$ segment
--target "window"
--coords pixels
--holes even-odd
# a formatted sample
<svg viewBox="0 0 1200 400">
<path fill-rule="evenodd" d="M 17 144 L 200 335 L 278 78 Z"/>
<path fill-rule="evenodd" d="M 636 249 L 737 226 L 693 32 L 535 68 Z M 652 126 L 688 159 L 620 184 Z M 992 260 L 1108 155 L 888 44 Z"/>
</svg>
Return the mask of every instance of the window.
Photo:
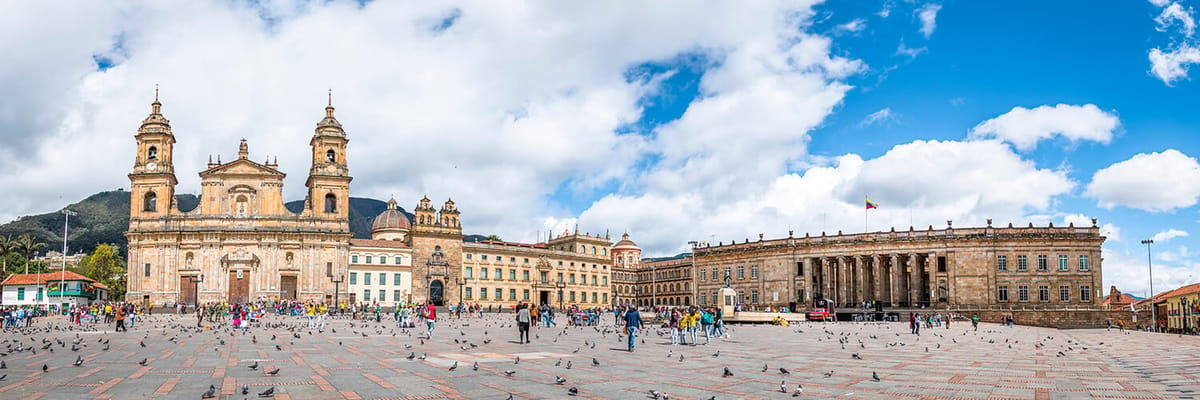
<svg viewBox="0 0 1200 400">
<path fill-rule="evenodd" d="M 744 303 L 746 302 L 746 298 L 744 290 L 740 290 L 739 289 L 738 294 L 739 303 Z"/>
<path fill-rule="evenodd" d="M 598 278 L 596 275 L 592 275 L 592 280 L 591 284 L 594 285 L 598 285 Z"/>
<path fill-rule="evenodd" d="M 1039 301 L 1044 302 L 1048 302 L 1049 300 L 1049 290 L 1048 286 L 1042 285 L 1043 286 L 1039 286 Z"/>
<path fill-rule="evenodd" d="M 529 259 L 528 258 L 524 258 L 523 261 L 523 263 L 527 264 L 529 263 Z"/>
<path fill-rule="evenodd" d="M 756 265 L 751 265 L 751 278 L 753 279 L 757 279 L 758 277 L 758 269 Z"/>
<path fill-rule="evenodd" d="M 369 273 L 364 273 L 363 285 L 371 285 L 371 273 L 367 272 Z"/>
<path fill-rule="evenodd" d="M 494 276 L 496 280 L 502 280 L 502 269 L 498 268 L 497 268 L 495 269 L 494 270 Z"/>
<path fill-rule="evenodd" d="M 999 302 L 1005 302 L 1009 301 L 1008 286 L 998 286 L 998 292 L 997 297 Z"/>
<path fill-rule="evenodd" d="M 364 290 L 364 294 L 363 299 L 364 302 L 370 302 L 371 298 L 371 291 L 369 290 Z"/>
<path fill-rule="evenodd" d="M 1007 271 L 1007 255 L 998 255 L 996 261 L 997 271 Z"/>
<path fill-rule="evenodd" d="M 591 295 L 592 299 L 592 303 L 598 303 L 598 293 L 594 292 Z"/>
<path fill-rule="evenodd" d="M 718 275 L 718 269 L 716 268 L 712 268 L 712 274 L 711 272 L 712 277 L 712 281 L 717 282 L 715 281 L 719 281 L 720 277 Z M 716 300 L 713 301 L 716 302 Z"/>
<path fill-rule="evenodd" d="M 403 285 L 402 284 L 402 274 L 398 273 L 393 274 L 394 280 L 393 284 L 397 286 Z"/>
<path fill-rule="evenodd" d="M 757 304 L 758 302 L 759 297 L 759 293 L 756 289 L 751 292 L 751 304 Z"/>
<path fill-rule="evenodd" d="M 394 264 L 399 265 L 401 265 L 403 260 L 402 257 L 397 256 L 395 257 L 394 258 Z"/>
<path fill-rule="evenodd" d="M 326 159 L 328 163 L 332 163 L 336 162 L 336 158 L 334 150 L 331 149 L 326 151 Z"/>
<path fill-rule="evenodd" d="M 530 300 L 530 293 L 529 289 L 523 289 L 523 300 L 527 300 L 526 301 Z"/>
<path fill-rule="evenodd" d="M 1019 271 L 1023 272 L 1028 270 L 1027 256 L 1025 255 L 1020 255 L 1017 257 L 1018 265 L 1018 271 Z"/>
<path fill-rule="evenodd" d="M 737 278 L 740 279 L 745 279 L 744 268 L 745 267 L 739 265 L 737 268 Z"/>
<path fill-rule="evenodd" d="M 1065 272 L 1069 270 L 1068 265 L 1068 255 L 1059 255 L 1058 260 L 1058 271 Z"/>
<path fill-rule="evenodd" d="M 155 212 L 157 207 L 156 208 L 157 197 L 154 192 L 149 192 L 144 195 L 143 202 L 143 211 L 150 212 Z"/>
<path fill-rule="evenodd" d="M 574 274 L 570 274 L 569 277 L 569 283 L 571 284 L 575 284 L 576 282 L 576 275 Z"/>
<path fill-rule="evenodd" d="M 373 256 L 368 255 L 366 256 L 365 257 L 365 263 L 367 264 L 371 264 L 372 262 Z"/>
<path fill-rule="evenodd" d="M 707 271 L 702 269 L 702 270 L 698 271 L 700 272 L 699 276 L 699 280 L 703 282 L 703 281 L 707 281 L 706 280 Z"/>
<path fill-rule="evenodd" d="M 472 289 L 474 289 L 470 287 L 466 287 L 465 289 L 464 287 L 464 295 L 466 299 L 472 299 Z"/>
<path fill-rule="evenodd" d="M 155 146 L 151 146 L 148 150 L 148 159 L 151 160 L 157 160 L 157 154 L 158 152 L 156 147 Z"/>
<path fill-rule="evenodd" d="M 700 305 L 706 305 L 707 303 L 707 293 L 701 293 L 700 296 Z"/>
<path fill-rule="evenodd" d="M 1080 286 L 1080 301 L 1086 303 L 1091 301 L 1090 290 L 1090 286 Z"/>
<path fill-rule="evenodd" d="M 145 277 L 149 277 L 150 275 L 151 268 L 149 263 L 145 263 L 147 264 L 144 264 L 144 275 Z"/>
<path fill-rule="evenodd" d="M 511 263 L 515 263 L 516 262 L 516 258 L 514 257 L 510 257 L 510 261 Z"/>
<path fill-rule="evenodd" d="M 488 274 L 488 268 L 481 268 L 481 270 L 480 279 L 484 279 L 484 280 L 488 279 L 489 275 Z"/>
<path fill-rule="evenodd" d="M 337 199 L 334 194 L 330 193 L 325 196 L 325 202 L 324 213 L 333 213 L 337 212 Z"/>
<path fill-rule="evenodd" d="M 510 269 L 509 272 L 509 280 L 515 281 L 516 279 L 516 270 L 514 269 Z"/>
<path fill-rule="evenodd" d="M 1018 301 L 1025 302 L 1029 301 L 1029 287 L 1021 284 L 1018 288 L 1018 297 L 1019 295 Z"/>
<path fill-rule="evenodd" d="M 486 255 L 481 255 L 481 260 L 486 261 L 488 260 L 488 256 Z"/>
<path fill-rule="evenodd" d="M 1069 302 L 1070 300 L 1070 290 L 1069 286 L 1060 286 L 1059 301 L 1062 302 Z"/>
<path fill-rule="evenodd" d="M 486 288 L 481 288 L 480 291 L 480 299 L 486 300 L 488 297 L 488 289 Z"/>
<path fill-rule="evenodd" d="M 608 303 L 609 302 L 608 297 L 608 293 L 604 293 L 603 292 L 602 297 L 604 303 Z"/>
<path fill-rule="evenodd" d="M 399 290 L 393 290 L 393 302 L 400 302 L 401 300 L 401 291 Z"/>
<path fill-rule="evenodd" d="M 385 290 L 380 289 L 379 291 L 378 289 L 378 300 L 376 301 L 386 301 L 386 294 Z"/>
<path fill-rule="evenodd" d="M 947 271 L 947 261 L 945 256 L 940 256 L 936 258 L 937 264 L 937 272 L 942 273 L 948 272 Z"/>
<path fill-rule="evenodd" d="M 332 262 L 327 262 L 326 267 L 326 276 L 331 277 L 333 276 L 333 267 Z"/>
<path fill-rule="evenodd" d="M 355 272 L 351 272 L 349 278 L 349 284 L 354 285 L 352 284 L 357 284 L 357 273 Z"/>
<path fill-rule="evenodd" d="M 1090 270 L 1089 261 L 1089 255 L 1078 255 L 1078 268 L 1080 272 L 1085 272 Z"/>
<path fill-rule="evenodd" d="M 18 287 L 17 292 L 17 300 L 24 300 L 25 294 L 25 288 L 23 287 Z"/>
<path fill-rule="evenodd" d="M 601 251 L 601 255 L 603 256 L 607 256 L 607 250 L 606 248 L 602 248 Z"/>
<path fill-rule="evenodd" d="M 603 286 L 607 286 L 608 284 L 608 278 L 607 276 L 603 276 L 602 279 L 602 284 Z"/>
<path fill-rule="evenodd" d="M 352 255 L 351 258 L 351 262 L 354 263 L 358 263 L 358 256 L 356 255 Z"/>
<path fill-rule="evenodd" d="M 501 300 L 503 295 L 503 289 L 501 288 L 496 288 L 495 290 L 495 294 L 494 299 L 497 300 Z"/>
<path fill-rule="evenodd" d="M 804 276 L 804 263 L 802 262 L 797 262 L 796 265 L 797 276 Z M 715 281 L 715 276 L 714 279 Z"/>
<path fill-rule="evenodd" d="M 1048 256 L 1044 255 L 1037 255 L 1037 271 L 1042 272 L 1048 271 Z"/>
<path fill-rule="evenodd" d="M 466 267 L 464 273 L 464 277 L 467 278 L 472 278 L 473 276 L 473 268 L 471 267 Z"/>
<path fill-rule="evenodd" d="M 510 289 L 509 292 L 509 300 L 516 300 L 516 289 Z"/>
<path fill-rule="evenodd" d="M 524 270 L 526 271 L 522 271 L 522 280 L 527 282 L 528 281 L 530 280 L 530 274 L 528 270 Z"/>
<path fill-rule="evenodd" d="M 387 285 L 387 274 L 385 273 L 380 273 L 379 280 L 379 285 Z"/>
<path fill-rule="evenodd" d="M 542 283 L 548 283 L 548 273 L 546 272 L 540 272 L 540 279 Z"/>
</svg>

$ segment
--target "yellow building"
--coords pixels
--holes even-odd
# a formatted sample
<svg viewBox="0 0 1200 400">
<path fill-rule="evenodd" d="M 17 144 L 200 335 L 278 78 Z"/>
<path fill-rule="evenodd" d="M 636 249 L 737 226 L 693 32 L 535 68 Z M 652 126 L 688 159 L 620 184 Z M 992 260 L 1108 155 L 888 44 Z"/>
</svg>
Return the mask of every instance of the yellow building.
<svg viewBox="0 0 1200 400">
<path fill-rule="evenodd" d="M 1165 304 L 1167 316 L 1167 329 L 1174 333 L 1196 333 L 1200 326 L 1200 283 L 1194 283 L 1160 295 L 1161 302 Z"/>
<path fill-rule="evenodd" d="M 131 174 L 131 202 L 129 230 L 125 233 L 129 241 L 128 300 L 155 304 L 223 302 L 239 303 L 261 299 L 290 299 L 332 302 L 334 287 L 331 276 L 346 275 L 349 245 L 348 200 L 350 181 L 346 155 L 347 137 L 329 104 L 311 139 L 312 161 L 306 184 L 308 189 L 303 208 L 297 214 L 284 208 L 282 186 L 285 174 L 277 169 L 277 162 L 251 162 L 247 141 L 241 140 L 236 159 L 229 162 L 211 161 L 201 173 L 200 204 L 193 210 L 180 210 L 175 200 L 177 182 L 172 155 L 176 139 L 156 97 L 151 112 L 135 135 L 137 150 Z"/>
<path fill-rule="evenodd" d="M 512 307 L 519 302 L 557 306 L 601 307 L 610 305 L 612 293 L 610 283 L 611 276 L 610 241 L 607 236 L 576 233 L 564 232 L 543 243 L 529 244 L 495 241 L 467 242 L 462 247 L 461 297 L 464 303 L 486 306 Z"/>
</svg>

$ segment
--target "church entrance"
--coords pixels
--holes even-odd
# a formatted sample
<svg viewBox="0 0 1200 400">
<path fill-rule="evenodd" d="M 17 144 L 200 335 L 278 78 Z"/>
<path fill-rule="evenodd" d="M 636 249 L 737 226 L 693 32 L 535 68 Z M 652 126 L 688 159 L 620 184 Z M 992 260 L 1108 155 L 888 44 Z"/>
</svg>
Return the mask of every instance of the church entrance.
<svg viewBox="0 0 1200 400">
<path fill-rule="evenodd" d="M 281 299 L 286 300 L 293 300 L 297 299 L 297 277 L 293 276 L 281 276 Z"/>
<path fill-rule="evenodd" d="M 244 304 L 248 302 L 249 288 L 249 275 L 247 271 L 239 270 L 229 272 L 229 278 L 228 301 L 231 304 Z"/>
<path fill-rule="evenodd" d="M 444 286 L 441 280 L 434 280 L 430 283 L 429 292 L 429 301 L 436 306 L 443 306 L 443 298 Z"/>
<path fill-rule="evenodd" d="M 539 301 L 541 305 L 546 305 L 550 304 L 550 292 L 548 291 L 540 291 L 539 294 Z"/>
<path fill-rule="evenodd" d="M 195 290 L 197 285 L 193 281 L 193 276 L 181 276 L 179 282 L 180 294 L 179 304 L 188 305 L 194 305 L 196 300 L 196 292 Z"/>
</svg>

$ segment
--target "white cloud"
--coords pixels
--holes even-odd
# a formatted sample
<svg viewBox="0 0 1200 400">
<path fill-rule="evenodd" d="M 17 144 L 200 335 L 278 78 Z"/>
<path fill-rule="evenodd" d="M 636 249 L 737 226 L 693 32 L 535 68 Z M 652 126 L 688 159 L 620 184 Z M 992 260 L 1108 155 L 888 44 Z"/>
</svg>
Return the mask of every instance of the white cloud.
<svg viewBox="0 0 1200 400">
<path fill-rule="evenodd" d="M 1151 63 L 1151 73 L 1159 79 L 1169 86 L 1173 86 L 1176 81 L 1187 78 L 1189 70 L 1192 64 L 1200 64 L 1200 47 L 1196 47 L 1188 44 L 1181 44 L 1176 48 L 1164 51 L 1158 48 L 1151 49 L 1148 56 Z"/>
<path fill-rule="evenodd" d="M 1045 105 L 1032 109 L 1017 107 L 1002 115 L 983 122 L 971 128 L 970 138 L 997 138 L 1011 143 L 1022 151 L 1032 150 L 1040 140 L 1059 136 L 1073 142 L 1085 140 L 1108 144 L 1112 139 L 1114 132 L 1120 125 L 1119 119 L 1115 114 L 1101 110 L 1092 103 L 1080 106 L 1063 104 L 1052 106 Z"/>
<path fill-rule="evenodd" d="M 1178 3 L 1172 3 L 1163 9 L 1159 16 L 1154 19 L 1157 24 L 1156 29 L 1161 32 L 1166 32 L 1171 25 L 1178 23 L 1181 31 L 1185 36 L 1190 37 L 1194 34 L 1196 25 L 1192 15 L 1193 9 L 1189 7 L 1186 9 Z"/>
<path fill-rule="evenodd" d="M 1145 246 L 1133 246 L 1126 249 L 1120 249 L 1106 244 L 1102 249 L 1104 280 L 1104 295 L 1107 295 L 1107 288 L 1112 285 L 1116 285 L 1120 291 L 1146 297 L 1150 285 L 1148 260 Z M 1153 289 L 1156 294 L 1192 283 L 1200 276 L 1200 263 L 1195 262 L 1186 248 L 1182 248 L 1183 254 L 1174 250 L 1166 258 L 1156 257 L 1153 263 Z"/>
<path fill-rule="evenodd" d="M 1169 149 L 1159 153 L 1146 153 L 1138 154 L 1127 160 L 1119 162 L 1096 172 L 1084 195 L 1098 199 L 1099 206 L 1109 209 L 1119 206 L 1129 207 L 1149 211 L 1161 212 L 1194 205 L 1200 197 L 1200 163 L 1195 159 L 1174 149 Z"/>
<path fill-rule="evenodd" d="M 1170 3 L 1170 0 L 1149 0 L 1149 2 L 1156 6 L 1161 7 L 1163 7 Z"/>
<path fill-rule="evenodd" d="M 843 24 L 838 25 L 835 29 L 836 32 L 840 32 L 853 33 L 860 32 L 866 28 L 866 20 L 861 18 L 857 18 L 853 20 Z"/>
<path fill-rule="evenodd" d="M 911 58 L 915 58 L 929 49 L 927 47 L 911 48 L 907 47 L 903 41 L 901 41 L 897 49 L 896 54 L 901 55 L 908 56 L 911 60 Z"/>
<path fill-rule="evenodd" d="M 1168 229 L 1168 230 L 1160 232 L 1154 235 L 1151 239 L 1156 243 L 1163 243 L 1177 237 L 1185 237 L 1189 236 L 1188 232 L 1175 229 Z"/>
<path fill-rule="evenodd" d="M 897 118 L 899 114 L 892 111 L 889 106 L 866 116 L 862 122 L 860 122 L 860 126 L 867 126 L 878 123 L 884 124 Z"/>
<path fill-rule="evenodd" d="M 882 7 L 880 11 L 875 14 L 880 17 L 885 19 L 889 17 L 892 9 L 896 5 L 890 0 L 884 2 Z"/>
<path fill-rule="evenodd" d="M 919 31 L 928 39 L 934 32 L 936 28 L 936 17 L 942 6 L 938 4 L 934 4 L 930 3 L 918 9 L 918 14 L 921 24 Z"/>
</svg>

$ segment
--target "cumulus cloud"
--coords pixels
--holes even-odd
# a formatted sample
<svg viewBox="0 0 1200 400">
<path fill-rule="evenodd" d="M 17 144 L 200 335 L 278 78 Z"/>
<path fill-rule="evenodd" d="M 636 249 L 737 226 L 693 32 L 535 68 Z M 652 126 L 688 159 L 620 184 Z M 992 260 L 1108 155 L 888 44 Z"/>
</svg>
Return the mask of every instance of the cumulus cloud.
<svg viewBox="0 0 1200 400">
<path fill-rule="evenodd" d="M 1194 205 L 1200 197 L 1200 164 L 1196 159 L 1174 149 L 1170 149 L 1157 153 L 1142 153 L 1097 171 L 1088 185 L 1085 194 L 1098 200 L 1099 206 L 1109 209 L 1121 206 L 1156 212 L 1163 212 Z"/>
<path fill-rule="evenodd" d="M 1118 117 L 1114 113 L 1102 111 L 1092 103 L 1080 106 L 1063 104 L 1052 106 L 1045 105 L 1032 109 L 1017 106 L 1003 115 L 984 121 L 970 130 L 970 138 L 996 138 L 1013 144 L 1017 149 L 1024 151 L 1033 150 L 1039 141 L 1057 136 L 1073 142 L 1085 140 L 1108 144 L 1112 139 L 1114 132 L 1120 125 Z"/>
<path fill-rule="evenodd" d="M 928 40 L 934 32 L 936 28 L 936 17 L 942 6 L 938 4 L 934 4 L 927 4 L 918 9 L 917 14 L 921 25 L 919 30 Z"/>
<path fill-rule="evenodd" d="M 1151 239 L 1156 243 L 1162 243 L 1170 240 L 1177 237 L 1185 237 L 1189 236 L 1188 232 L 1175 229 L 1167 229 L 1169 230 L 1162 231 L 1154 235 Z"/>
<path fill-rule="evenodd" d="M 1102 249 L 1104 280 L 1105 287 L 1103 295 L 1107 295 L 1107 287 L 1114 285 L 1123 292 L 1144 296 L 1149 292 L 1150 280 L 1145 246 L 1136 246 L 1125 250 L 1106 245 Z M 1153 286 L 1156 294 L 1195 282 L 1195 278 L 1200 277 L 1200 264 L 1190 257 L 1180 257 L 1177 251 L 1167 256 L 1170 260 L 1157 258 L 1153 264 Z"/>
<path fill-rule="evenodd" d="M 1161 32 L 1166 32 L 1173 24 L 1178 24 L 1181 33 L 1188 37 L 1193 36 L 1196 25 L 1192 15 L 1193 11 L 1190 7 L 1186 9 L 1178 3 L 1172 3 L 1163 9 L 1159 16 L 1154 19 L 1157 24 L 1156 29 Z"/>
<path fill-rule="evenodd" d="M 870 114 L 866 116 L 859 126 L 867 126 L 879 123 L 883 124 L 898 118 L 898 113 L 893 112 L 889 107 L 885 107 L 885 108 Z"/>
<path fill-rule="evenodd" d="M 1173 86 L 1176 81 L 1187 78 L 1190 67 L 1194 64 L 1200 64 L 1200 47 L 1196 47 L 1188 44 L 1182 44 L 1173 49 L 1163 50 L 1159 48 L 1154 48 L 1149 51 L 1149 59 L 1151 63 L 1151 73 L 1159 79 L 1169 86 Z"/>
</svg>

